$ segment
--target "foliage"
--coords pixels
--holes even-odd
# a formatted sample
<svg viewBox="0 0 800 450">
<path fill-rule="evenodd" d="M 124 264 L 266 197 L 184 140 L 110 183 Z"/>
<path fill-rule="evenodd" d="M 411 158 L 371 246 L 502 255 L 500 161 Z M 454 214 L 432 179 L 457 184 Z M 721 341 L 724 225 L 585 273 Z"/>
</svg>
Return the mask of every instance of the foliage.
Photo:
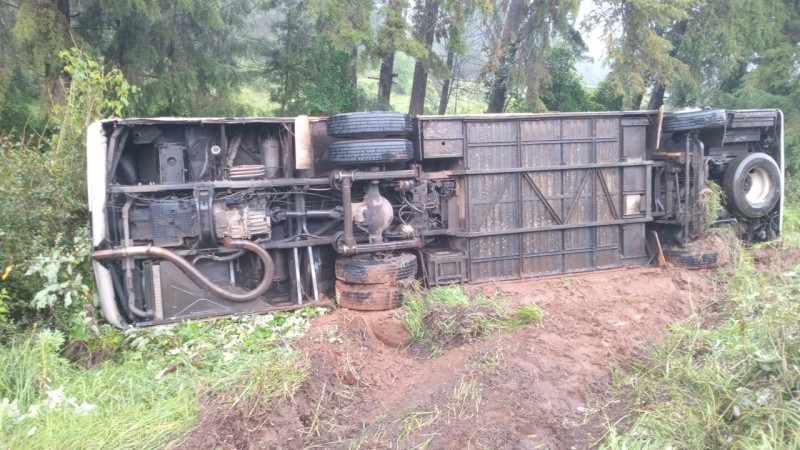
<svg viewBox="0 0 800 450">
<path fill-rule="evenodd" d="M 87 302 L 89 295 L 88 282 L 85 278 L 85 274 L 81 267 L 85 263 L 84 259 L 91 249 L 90 240 L 87 232 L 84 230 L 74 237 L 73 245 L 65 254 L 63 249 L 57 248 L 49 255 L 38 255 L 29 263 L 25 276 L 37 275 L 43 279 L 43 288 L 35 294 L 32 300 L 32 306 L 38 309 L 52 309 L 57 307 L 70 308 L 73 304 L 82 305 Z"/>
<path fill-rule="evenodd" d="M 618 93 L 612 81 L 605 77 L 593 91 L 591 94 L 591 99 L 597 106 L 598 110 L 611 111 L 620 111 L 623 109 L 624 97 Z"/>
<path fill-rule="evenodd" d="M 667 35 L 669 31 L 677 30 L 676 24 L 688 17 L 687 9 L 693 4 L 688 0 L 672 0 L 665 2 L 654 0 L 633 1 L 625 0 L 595 0 L 596 7 L 589 16 L 586 24 L 590 27 L 601 27 L 604 33 L 608 55 L 612 71 L 608 79 L 615 87 L 617 93 L 626 95 L 626 107 L 640 108 L 635 99 L 640 98 L 646 91 L 649 83 L 654 81 L 667 85 L 688 70 L 686 63 L 675 57 L 673 44 Z"/>
<path fill-rule="evenodd" d="M 733 252 L 734 266 L 730 271 L 719 271 L 721 317 L 716 325 L 709 327 L 696 315 L 671 328 L 671 334 L 663 345 L 654 350 L 649 359 L 618 379 L 617 387 L 633 399 L 637 406 L 636 417 L 629 431 L 620 437 L 613 428 L 602 448 L 798 448 L 800 437 L 797 432 L 800 419 L 800 403 L 797 398 L 797 388 L 800 384 L 800 306 L 796 299 L 800 291 L 799 266 L 787 272 L 758 270 L 747 250 L 740 247 Z"/>
<path fill-rule="evenodd" d="M 539 322 L 544 314 L 539 306 L 532 304 L 524 305 L 514 308 L 507 304 L 507 301 L 496 296 L 488 297 L 480 295 L 468 296 L 459 285 L 442 286 L 426 291 L 418 283 L 414 282 L 405 287 L 403 295 L 403 304 L 399 317 L 401 324 L 409 331 L 412 341 L 431 347 L 432 356 L 438 355 L 445 347 L 454 343 L 473 340 L 495 332 L 506 331 Z"/>
<path fill-rule="evenodd" d="M 186 322 L 172 326 L 128 331 L 122 334 L 104 325 L 95 339 L 104 338 L 118 343 L 113 357 L 88 370 L 64 358 L 66 335 L 52 330 L 32 331 L 25 335 L 19 335 L 7 346 L 0 349 L 0 440 L 13 448 L 77 448 L 100 447 L 127 448 L 160 448 L 169 443 L 177 444 L 191 427 L 201 403 L 211 397 L 229 403 L 255 395 L 264 403 L 291 396 L 305 376 L 305 369 L 298 353 L 285 345 L 293 338 L 302 335 L 308 327 L 308 319 L 322 311 L 313 309 L 303 311 L 202 322 Z"/>
<path fill-rule="evenodd" d="M 263 43 L 260 50 L 264 52 L 266 61 L 265 74 L 271 85 L 269 90 L 271 100 L 279 105 L 279 113 L 285 115 L 304 114 L 327 115 L 360 109 L 364 102 L 364 94 L 353 80 L 357 62 L 352 53 L 353 49 L 370 37 L 369 30 L 364 30 L 363 17 L 355 16 L 342 17 L 341 5 L 333 5 L 328 1 L 298 2 L 280 1 L 275 7 L 282 13 L 281 18 L 276 24 L 277 39 Z M 345 29 L 344 35 L 334 38 L 331 34 Z M 358 21 L 353 25 L 348 19 Z M 319 25 L 315 29 L 313 19 Z"/>
<path fill-rule="evenodd" d="M 146 116 L 163 115 L 193 116 L 238 114 L 242 109 L 229 99 L 240 87 L 245 74 L 239 67 L 241 60 L 248 53 L 243 33 L 245 21 L 254 10 L 254 2 L 247 0 L 212 0 L 192 1 L 146 0 L 131 2 L 109 2 L 102 0 L 90 0 L 72 6 L 78 7 L 75 29 L 102 57 L 104 63 L 113 67 L 118 67 L 130 82 L 141 87 L 142 95 L 134 97 L 129 113 Z"/>
<path fill-rule="evenodd" d="M 577 56 L 573 48 L 558 43 L 547 52 L 544 65 L 547 70 L 547 74 L 543 80 L 540 90 L 540 98 L 548 111 L 570 112 L 575 111 L 590 111 L 598 109 L 598 107 L 584 88 L 578 75 L 575 66 Z"/>
<path fill-rule="evenodd" d="M 53 133 L 24 136 L 0 135 L 0 157 L 5 163 L 0 169 L 0 237 L 0 267 L 17 266 L 2 281 L 9 298 L 6 303 L 10 316 L 25 324 L 37 318 L 46 320 L 57 319 L 48 310 L 38 311 L 30 301 L 35 297 L 39 305 L 52 302 L 54 294 L 63 301 L 80 297 L 83 302 L 88 270 L 86 239 L 86 207 L 84 131 L 88 124 L 105 115 L 119 114 L 127 104 L 128 93 L 136 90 L 126 82 L 119 70 L 106 71 L 93 59 L 79 50 L 61 52 L 65 62 L 65 72 L 70 75 L 69 83 L 65 85 L 65 103 L 53 107 L 51 123 L 56 127 Z M 45 278 L 25 276 L 25 272 L 43 274 Z M 72 308 L 79 309 L 81 305 L 76 302 Z"/>
<path fill-rule="evenodd" d="M 697 104 L 701 99 L 703 92 L 710 90 L 733 91 L 739 88 L 750 64 L 760 62 L 762 55 L 775 47 L 781 39 L 783 23 L 788 12 L 783 1 L 769 0 L 730 0 L 725 2 L 711 1 L 698 2 L 688 10 L 688 17 L 682 26 L 680 35 L 673 38 L 676 56 L 688 66 L 689 70 L 671 89 L 669 103 L 679 106 Z"/>
<path fill-rule="evenodd" d="M 725 194 L 720 185 L 711 181 L 706 181 L 704 187 L 700 193 L 700 203 L 704 208 L 704 224 L 706 229 L 710 229 L 716 222 L 719 218 L 721 212 L 724 212 L 726 199 Z"/>
<path fill-rule="evenodd" d="M 589 28 L 602 27 L 606 39 L 608 56 L 612 71 L 609 77 L 619 94 L 627 94 L 628 107 L 639 108 L 642 96 L 650 89 L 649 108 L 657 108 L 664 103 L 665 94 L 669 104 L 677 107 L 699 105 L 709 91 L 732 93 L 741 87 L 743 79 L 753 68 L 761 65 L 763 56 L 771 52 L 783 40 L 794 46 L 798 39 L 785 39 L 786 35 L 792 33 L 791 14 L 798 14 L 795 3 L 778 0 L 736 0 L 723 2 L 712 0 L 691 1 L 687 0 L 658 1 L 654 0 L 595 0 L 596 6 L 584 24 Z"/>
<path fill-rule="evenodd" d="M 541 86 L 547 72 L 544 66 L 544 59 L 553 41 L 559 41 L 577 51 L 585 50 L 585 44 L 574 26 L 580 2 L 574 1 L 546 1 L 529 3 L 521 0 L 513 0 L 508 2 L 496 2 L 493 16 L 489 22 L 489 31 L 491 38 L 488 60 L 480 73 L 488 88 L 488 112 L 503 112 L 506 108 L 506 100 L 509 95 L 522 98 L 524 92 L 524 104 L 516 108 L 527 111 L 542 111 Z"/>
<path fill-rule="evenodd" d="M 4 44 L 0 54 L 0 130 L 24 129 L 31 128 L 41 132 L 46 126 L 47 121 L 46 112 L 51 101 L 59 101 L 64 98 L 57 81 L 61 68 L 58 55 L 59 51 L 73 45 L 70 41 L 68 20 L 58 8 L 56 2 L 38 2 L 31 0 L 20 0 L 9 2 L 0 2 L 0 39 Z"/>
</svg>

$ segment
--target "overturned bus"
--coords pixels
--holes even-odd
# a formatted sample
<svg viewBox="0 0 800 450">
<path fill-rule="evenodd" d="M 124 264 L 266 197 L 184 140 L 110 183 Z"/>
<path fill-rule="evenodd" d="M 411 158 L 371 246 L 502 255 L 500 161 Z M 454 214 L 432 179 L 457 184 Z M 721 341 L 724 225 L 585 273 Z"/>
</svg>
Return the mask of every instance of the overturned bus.
<svg viewBox="0 0 800 450">
<path fill-rule="evenodd" d="M 710 211 L 717 223 L 729 223 L 743 240 L 769 240 L 780 234 L 783 184 L 783 116 L 780 110 L 701 110 L 669 114 L 653 111 L 443 116 L 410 116 L 391 112 L 348 113 L 327 118 L 183 118 L 117 119 L 97 122 L 88 129 L 88 182 L 93 244 L 93 269 L 101 307 L 107 320 L 118 327 L 151 325 L 187 319 L 291 309 L 324 304 L 333 297 L 339 306 L 365 310 L 390 309 L 402 303 L 401 280 L 418 277 L 428 285 L 506 280 L 652 263 L 661 246 L 685 244 L 702 234 L 709 221 L 706 196 L 712 183 L 725 195 L 725 211 Z M 692 255 L 698 265 L 714 263 L 714 255 Z"/>
</svg>

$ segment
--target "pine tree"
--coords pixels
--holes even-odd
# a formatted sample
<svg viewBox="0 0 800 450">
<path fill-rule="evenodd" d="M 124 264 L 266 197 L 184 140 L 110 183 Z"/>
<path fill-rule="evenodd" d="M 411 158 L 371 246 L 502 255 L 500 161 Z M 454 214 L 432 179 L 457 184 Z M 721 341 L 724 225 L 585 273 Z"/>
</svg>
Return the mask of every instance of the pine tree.
<svg viewBox="0 0 800 450">
<path fill-rule="evenodd" d="M 579 6 L 578 0 L 535 0 L 531 2 L 524 0 L 511 0 L 496 5 L 496 12 L 492 27 L 490 28 L 491 48 L 489 60 L 483 70 L 483 76 L 489 89 L 488 113 L 504 112 L 510 89 L 516 89 L 523 92 L 524 102 L 523 109 L 530 111 L 542 110 L 544 107 L 540 98 L 540 86 L 546 71 L 543 66 L 544 58 L 554 38 L 562 41 L 567 45 L 580 49 L 586 47 L 574 26 Z"/>
</svg>

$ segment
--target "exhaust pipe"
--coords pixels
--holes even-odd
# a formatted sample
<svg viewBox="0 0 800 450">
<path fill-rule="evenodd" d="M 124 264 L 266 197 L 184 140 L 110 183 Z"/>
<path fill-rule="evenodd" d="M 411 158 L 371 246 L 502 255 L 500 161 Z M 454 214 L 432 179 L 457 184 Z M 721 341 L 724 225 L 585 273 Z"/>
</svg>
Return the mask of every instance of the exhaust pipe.
<svg viewBox="0 0 800 450">
<path fill-rule="evenodd" d="M 274 264 L 266 250 L 249 240 L 237 240 L 227 237 L 219 242 L 226 247 L 247 250 L 257 254 L 264 266 L 264 275 L 261 281 L 253 290 L 241 294 L 229 291 L 215 284 L 207 278 L 188 261 L 179 255 L 165 248 L 154 246 L 137 246 L 95 251 L 91 254 L 93 258 L 99 260 L 118 259 L 139 256 L 154 256 L 168 260 L 174 264 L 193 281 L 198 285 L 208 290 L 220 298 L 236 302 L 244 302 L 252 300 L 262 295 L 271 285 L 274 274 Z"/>
</svg>

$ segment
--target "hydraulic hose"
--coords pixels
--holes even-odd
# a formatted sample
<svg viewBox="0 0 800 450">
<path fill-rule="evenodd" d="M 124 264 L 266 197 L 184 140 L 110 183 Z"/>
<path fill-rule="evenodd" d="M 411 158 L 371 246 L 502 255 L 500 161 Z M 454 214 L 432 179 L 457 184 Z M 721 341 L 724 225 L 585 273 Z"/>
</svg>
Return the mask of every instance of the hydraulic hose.
<svg viewBox="0 0 800 450">
<path fill-rule="evenodd" d="M 260 282 L 253 290 L 241 294 L 229 291 L 215 284 L 207 278 L 187 260 L 179 255 L 165 248 L 154 246 L 137 246 L 103 250 L 98 250 L 92 253 L 92 257 L 97 260 L 116 259 L 139 256 L 154 256 L 165 259 L 173 263 L 193 281 L 198 285 L 207 289 L 218 297 L 235 302 L 244 302 L 252 300 L 262 295 L 268 289 L 272 282 L 274 274 L 274 264 L 266 250 L 249 240 L 237 240 L 227 237 L 219 242 L 226 247 L 247 250 L 257 254 L 264 266 L 264 274 Z"/>
</svg>

